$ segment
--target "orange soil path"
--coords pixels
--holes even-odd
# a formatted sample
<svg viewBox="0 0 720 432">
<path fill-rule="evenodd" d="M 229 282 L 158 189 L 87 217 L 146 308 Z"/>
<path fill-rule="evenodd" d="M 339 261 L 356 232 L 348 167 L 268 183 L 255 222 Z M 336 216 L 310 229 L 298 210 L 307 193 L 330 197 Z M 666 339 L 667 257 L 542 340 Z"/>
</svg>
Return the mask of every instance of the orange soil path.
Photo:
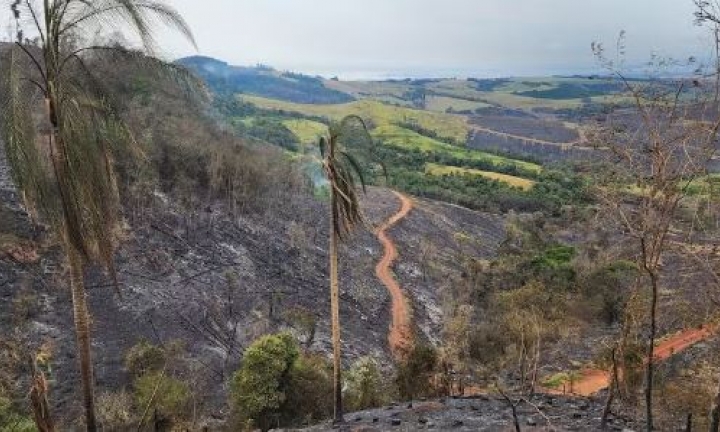
<svg viewBox="0 0 720 432">
<path fill-rule="evenodd" d="M 654 354 L 655 362 L 664 360 L 714 335 L 718 331 L 718 326 L 714 325 L 704 325 L 698 328 L 687 329 L 672 336 L 663 341 L 655 347 Z M 573 382 L 570 389 L 568 383 L 565 389 L 557 389 L 547 390 L 551 393 L 562 394 L 564 393 L 582 396 L 590 396 L 609 387 L 610 383 L 611 375 L 608 371 L 596 370 L 589 369 L 581 371 L 581 377 L 577 380 Z"/>
<path fill-rule="evenodd" d="M 385 252 L 383 257 L 376 267 L 376 275 L 387 288 L 391 296 L 391 303 L 392 319 L 388 337 L 389 347 L 395 358 L 400 358 L 410 347 L 413 339 L 409 306 L 404 293 L 392 273 L 391 267 L 398 256 L 396 247 L 386 232 L 401 220 L 406 217 L 413 207 L 412 201 L 402 194 L 392 191 L 401 200 L 401 209 L 377 229 L 376 234 L 384 248 Z"/>
</svg>

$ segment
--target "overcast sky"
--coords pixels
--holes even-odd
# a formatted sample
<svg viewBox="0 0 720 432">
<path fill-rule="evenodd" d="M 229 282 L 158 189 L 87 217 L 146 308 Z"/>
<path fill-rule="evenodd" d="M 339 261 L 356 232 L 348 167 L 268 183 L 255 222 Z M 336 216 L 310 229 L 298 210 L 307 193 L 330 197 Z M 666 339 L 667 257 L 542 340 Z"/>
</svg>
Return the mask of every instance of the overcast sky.
<svg viewBox="0 0 720 432">
<path fill-rule="evenodd" d="M 171 0 L 172 4 L 185 16 L 195 33 L 201 54 L 216 57 L 237 65 L 267 64 L 277 68 L 351 79 L 413 76 L 519 76 L 573 73 L 588 73 L 596 66 L 590 50 L 591 41 L 601 41 L 613 45 L 620 31 L 627 30 L 628 62 L 637 64 L 647 60 L 653 51 L 678 58 L 705 54 L 709 49 L 707 40 L 693 23 L 693 0 L 201 0 Z M 194 53 L 188 45 L 170 36 L 167 55 L 177 57 Z"/>
</svg>

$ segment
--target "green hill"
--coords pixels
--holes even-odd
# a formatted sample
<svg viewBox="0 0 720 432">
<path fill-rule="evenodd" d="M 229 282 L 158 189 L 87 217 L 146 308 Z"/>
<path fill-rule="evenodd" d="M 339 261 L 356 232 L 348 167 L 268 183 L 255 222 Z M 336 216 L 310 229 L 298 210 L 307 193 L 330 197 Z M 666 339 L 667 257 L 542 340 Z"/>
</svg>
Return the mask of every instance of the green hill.
<svg viewBox="0 0 720 432">
<path fill-rule="evenodd" d="M 214 92 L 222 94 L 234 94 L 239 93 L 256 95 L 299 103 L 318 103 L 323 104 L 342 103 L 352 101 L 353 97 L 340 91 L 327 88 L 320 78 L 289 72 L 281 72 L 267 66 L 245 67 L 233 66 L 219 60 L 208 57 L 197 56 L 180 59 L 177 63 L 184 66 L 199 75 L 209 86 Z"/>
</svg>

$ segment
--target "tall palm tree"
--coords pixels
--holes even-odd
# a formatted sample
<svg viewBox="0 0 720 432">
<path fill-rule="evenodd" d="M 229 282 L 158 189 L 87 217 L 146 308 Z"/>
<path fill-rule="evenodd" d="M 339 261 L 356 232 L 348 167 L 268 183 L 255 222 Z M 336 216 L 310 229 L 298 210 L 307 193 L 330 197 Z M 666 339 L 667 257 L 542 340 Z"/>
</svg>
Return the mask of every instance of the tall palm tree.
<svg viewBox="0 0 720 432">
<path fill-rule="evenodd" d="M 365 192 L 365 182 L 360 164 L 356 158 L 347 150 L 351 146 L 359 153 L 369 156 L 373 142 L 362 119 L 357 116 L 347 116 L 339 122 L 331 124 L 326 137 L 321 137 L 319 141 L 320 152 L 323 159 L 323 165 L 330 191 L 330 223 L 329 246 L 332 342 L 333 346 L 334 386 L 334 422 L 339 423 L 343 422 L 341 361 L 341 345 L 339 299 L 338 248 L 339 243 L 346 240 L 356 226 L 363 222 L 359 203 L 357 186 L 359 182 Z"/>
<path fill-rule="evenodd" d="M 96 61 L 136 62 L 147 70 L 181 75 L 180 71 L 152 57 L 157 45 L 153 34 L 157 24 L 166 25 L 179 32 L 194 44 L 189 27 L 176 11 L 159 0 L 13 0 L 11 8 L 17 23 L 17 41 L 4 57 L 3 74 L 0 80 L 0 121 L 8 159 L 14 179 L 29 211 L 49 226 L 62 245 L 67 258 L 87 431 L 96 431 L 89 317 L 84 280 L 84 267 L 90 263 L 99 263 L 115 278 L 113 257 L 117 241 L 120 203 L 115 178 L 114 162 L 135 148 L 132 136 L 114 110 L 101 78 L 97 77 L 94 67 Z M 87 43 L 94 38 L 111 35 L 129 29 L 129 36 L 141 42 L 143 49 L 134 51 L 107 42 Z M 35 37 L 33 41 L 25 39 L 26 34 Z"/>
</svg>

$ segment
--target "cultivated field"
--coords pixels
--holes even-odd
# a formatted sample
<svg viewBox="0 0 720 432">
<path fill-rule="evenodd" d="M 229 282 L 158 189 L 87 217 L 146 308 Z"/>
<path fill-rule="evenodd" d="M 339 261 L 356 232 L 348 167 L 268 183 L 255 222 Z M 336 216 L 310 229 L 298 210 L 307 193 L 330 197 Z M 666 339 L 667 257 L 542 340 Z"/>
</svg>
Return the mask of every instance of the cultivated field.
<svg viewBox="0 0 720 432">
<path fill-rule="evenodd" d="M 580 146 L 570 144 L 564 145 L 545 143 L 528 139 L 522 139 L 517 137 L 505 136 L 481 130 L 474 130 L 471 134 L 468 143 L 468 147 L 476 150 L 494 152 L 503 152 L 543 162 L 544 163 L 562 161 L 587 159 L 590 158 L 595 150 Z"/>
<path fill-rule="evenodd" d="M 300 142 L 303 144 L 313 143 L 317 141 L 319 137 L 327 132 L 327 126 L 324 124 L 310 120 L 300 119 L 291 119 L 283 121 L 283 125 L 295 134 Z"/>
<path fill-rule="evenodd" d="M 457 111 L 474 110 L 481 107 L 495 106 L 513 109 L 533 110 L 577 109 L 588 103 L 601 103 L 618 102 L 613 95 L 617 89 L 617 85 L 607 80 L 578 77 L 531 77 L 529 78 L 489 79 L 471 80 L 457 79 L 422 80 L 413 82 L 403 81 L 358 81 L 348 82 L 326 81 L 325 85 L 332 89 L 345 92 L 355 97 L 404 104 L 408 103 L 407 94 L 423 88 L 427 96 L 427 110 L 442 112 L 451 107 Z"/>
<path fill-rule="evenodd" d="M 560 144 L 572 143 L 577 141 L 581 138 L 577 130 L 569 128 L 565 123 L 553 120 L 530 117 L 519 117 L 493 115 L 489 116 L 479 116 L 472 118 L 471 123 L 476 124 L 487 129 L 511 135 L 520 136 Z"/>
<path fill-rule="evenodd" d="M 495 165 L 513 165 L 524 170 L 534 172 L 540 172 L 542 167 L 536 164 L 500 156 L 488 153 L 455 146 L 420 135 L 414 132 L 395 125 L 382 125 L 373 130 L 373 135 L 387 144 L 409 149 L 417 149 L 424 152 L 429 152 L 445 154 L 456 158 L 468 160 L 478 160 L 487 161 Z"/>
<path fill-rule="evenodd" d="M 467 100 L 444 96 L 437 96 L 433 95 L 426 98 L 426 109 L 431 111 L 440 112 L 448 112 L 449 110 L 457 112 L 460 111 L 469 111 L 473 112 L 478 109 L 491 107 L 493 105 L 483 102 Z"/>
<path fill-rule="evenodd" d="M 453 139 L 459 142 L 465 142 L 469 129 L 466 119 L 462 116 L 431 112 L 409 108 L 393 106 L 370 100 L 362 100 L 344 104 L 315 105 L 309 104 L 299 104 L 264 98 L 244 95 L 240 97 L 245 101 L 265 109 L 280 110 L 308 115 L 327 117 L 337 120 L 347 115 L 358 115 L 378 126 L 406 122 L 415 122 L 424 128 L 437 132 L 439 136 Z"/>
<path fill-rule="evenodd" d="M 428 163 L 426 166 L 426 174 L 437 176 L 448 175 L 466 175 L 479 176 L 498 181 L 526 191 L 532 189 L 536 183 L 535 181 L 520 177 L 468 168 L 464 168 Z"/>
</svg>

